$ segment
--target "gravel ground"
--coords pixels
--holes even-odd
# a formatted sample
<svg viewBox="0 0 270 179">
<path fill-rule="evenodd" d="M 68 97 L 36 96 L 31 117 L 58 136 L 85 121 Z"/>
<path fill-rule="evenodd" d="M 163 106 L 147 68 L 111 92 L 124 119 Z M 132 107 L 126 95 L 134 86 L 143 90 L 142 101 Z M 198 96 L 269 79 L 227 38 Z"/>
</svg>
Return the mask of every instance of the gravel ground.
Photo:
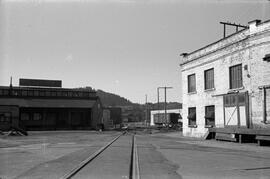
<svg viewBox="0 0 270 179">
<path fill-rule="evenodd" d="M 29 136 L 0 136 L 0 178 L 4 179 L 9 178 L 14 178 L 17 176 L 21 176 L 18 178 L 25 178 L 30 173 L 34 174 L 33 170 L 35 169 L 40 170 L 41 166 L 49 168 L 57 165 L 52 165 L 52 163 L 63 163 L 59 167 L 56 173 L 60 174 L 62 170 L 64 171 L 67 168 L 64 162 L 68 158 L 72 158 L 73 155 L 79 155 L 74 157 L 82 160 L 85 156 L 83 154 L 87 155 L 90 154 L 84 151 L 86 150 L 90 152 L 90 153 L 96 151 L 96 149 L 104 145 L 104 143 L 112 139 L 112 138 L 119 133 L 113 132 L 101 132 L 103 133 L 92 131 L 45 131 L 41 132 L 29 132 Z M 73 160 L 75 162 L 81 162 L 77 160 Z M 30 178 L 37 178 L 35 177 L 27 177 Z M 81 153 L 81 159 L 79 156 Z"/>
<path fill-rule="evenodd" d="M 191 138 L 183 137 L 180 132 L 175 132 L 161 133 L 157 132 L 153 133 L 137 131 L 137 139 L 139 166 L 141 174 L 141 178 L 161 178 L 176 179 L 183 178 L 187 179 L 200 178 L 200 179 L 209 178 L 245 178 L 255 179 L 253 178 L 265 179 L 270 178 L 270 146 L 261 147 L 255 144 L 226 142 L 211 140 L 203 140 L 196 138 Z M 0 179 L 13 178 L 42 178 L 58 178 L 115 137 L 121 133 L 116 131 L 106 132 L 84 131 L 46 131 L 42 132 L 30 132 L 28 136 L 0 136 Z M 97 164 L 102 172 L 103 166 L 107 168 L 107 177 L 111 172 L 112 176 L 118 169 L 117 166 L 121 164 L 121 160 L 122 152 L 126 152 L 130 150 L 125 145 L 125 139 L 121 145 L 119 144 L 104 156 L 104 162 L 97 161 Z M 98 178 L 99 174 L 95 176 Z"/>
</svg>

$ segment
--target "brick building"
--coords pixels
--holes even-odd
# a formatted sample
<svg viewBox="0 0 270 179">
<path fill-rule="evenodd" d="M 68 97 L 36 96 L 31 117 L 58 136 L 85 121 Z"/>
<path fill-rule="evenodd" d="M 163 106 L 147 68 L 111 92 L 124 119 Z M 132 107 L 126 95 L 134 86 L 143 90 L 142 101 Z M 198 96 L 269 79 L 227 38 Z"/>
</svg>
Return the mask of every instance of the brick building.
<svg viewBox="0 0 270 179">
<path fill-rule="evenodd" d="M 225 137 L 231 136 L 234 140 L 238 140 L 241 134 L 247 134 L 258 135 L 256 134 L 268 135 L 270 130 L 270 21 L 263 22 L 256 20 L 249 23 L 247 28 L 237 32 L 220 40 L 188 54 L 184 52 L 181 63 L 183 102 L 183 134 L 186 136 L 203 137 L 210 131 L 223 131 Z"/>
</svg>

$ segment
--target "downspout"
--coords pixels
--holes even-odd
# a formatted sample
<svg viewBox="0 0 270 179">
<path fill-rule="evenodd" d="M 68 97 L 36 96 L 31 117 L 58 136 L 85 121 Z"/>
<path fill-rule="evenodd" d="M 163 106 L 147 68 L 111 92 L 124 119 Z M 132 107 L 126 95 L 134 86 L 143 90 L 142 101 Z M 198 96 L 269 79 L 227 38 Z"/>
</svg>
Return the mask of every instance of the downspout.
<svg viewBox="0 0 270 179">
<path fill-rule="evenodd" d="M 263 114 L 263 121 L 262 121 L 265 125 L 266 123 L 266 119 L 267 121 L 266 116 L 266 88 L 264 87 L 262 88 L 263 92 L 262 90 L 263 96 L 263 102 L 262 100 L 263 104 L 262 107 L 263 109 L 262 108 Z"/>
<path fill-rule="evenodd" d="M 264 85 L 266 86 L 261 86 L 258 88 L 262 90 L 262 104 L 263 102 L 262 107 L 263 115 L 263 119 L 262 123 L 266 124 L 270 124 L 267 120 L 267 115 L 266 102 L 267 104 L 266 97 L 267 96 L 266 93 L 267 93 L 266 90 L 266 89 L 270 89 L 270 85 Z"/>
</svg>

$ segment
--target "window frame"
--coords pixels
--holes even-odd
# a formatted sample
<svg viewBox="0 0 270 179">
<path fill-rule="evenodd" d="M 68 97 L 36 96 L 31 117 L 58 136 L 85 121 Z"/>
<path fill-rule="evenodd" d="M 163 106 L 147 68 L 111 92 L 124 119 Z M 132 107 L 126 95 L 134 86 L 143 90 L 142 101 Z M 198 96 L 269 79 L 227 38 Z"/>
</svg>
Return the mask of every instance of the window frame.
<svg viewBox="0 0 270 179">
<path fill-rule="evenodd" d="M 187 81 L 188 85 L 187 83 L 188 90 L 187 88 L 189 94 L 190 93 L 196 93 L 196 74 L 194 73 L 187 76 Z M 194 89 L 192 89 L 192 85 L 191 87 L 192 83 L 191 77 L 193 77 L 194 75 L 194 83 L 193 87 L 194 85 Z"/>
<path fill-rule="evenodd" d="M 246 97 L 245 93 L 237 93 L 235 94 L 228 94 L 224 95 L 224 107 L 233 107 L 237 106 L 237 104 L 240 106 L 245 106 L 246 100 L 247 100 Z M 238 103 L 237 101 L 238 99 Z"/>
<path fill-rule="evenodd" d="M 31 116 L 29 112 L 22 112 L 20 115 L 20 121 L 30 121 L 31 120 Z M 26 118 L 22 118 L 23 115 L 27 115 L 28 116 L 27 120 Z"/>
<path fill-rule="evenodd" d="M 32 115 L 32 120 L 35 121 L 39 121 L 43 120 L 43 116 L 41 112 L 34 112 Z"/>
<path fill-rule="evenodd" d="M 11 123 L 12 119 L 12 113 L 10 112 L 1 112 L 0 115 L 0 123 Z"/>
<path fill-rule="evenodd" d="M 196 111 L 196 107 L 189 107 L 188 110 L 188 118 L 187 116 L 188 120 L 188 127 L 192 128 L 196 128 L 197 126 L 197 119 L 196 114 L 197 116 Z M 191 115 L 192 111 L 195 112 L 195 120 L 190 118 L 189 116 Z"/>
<path fill-rule="evenodd" d="M 209 106 L 205 106 L 205 126 L 206 128 L 210 128 L 215 126 L 215 105 L 207 105 Z M 207 117 L 207 113 L 208 113 L 210 108 L 213 108 L 212 112 L 213 110 L 214 113 L 214 117 L 212 118 Z"/>
<path fill-rule="evenodd" d="M 215 88 L 215 84 L 214 73 L 214 68 L 211 68 L 204 71 L 204 90 L 210 90 Z M 208 75 L 206 74 L 209 72 L 213 72 Z M 210 79 L 209 76 L 211 75 L 212 75 Z"/>
<path fill-rule="evenodd" d="M 243 76 L 242 63 L 240 64 L 234 65 L 229 67 L 229 89 L 235 89 L 242 88 L 243 86 Z M 240 77 L 240 79 L 238 78 L 235 77 Z M 239 70 L 240 72 L 240 73 L 238 72 Z M 237 75 L 241 74 L 240 75 L 240 76 Z"/>
</svg>

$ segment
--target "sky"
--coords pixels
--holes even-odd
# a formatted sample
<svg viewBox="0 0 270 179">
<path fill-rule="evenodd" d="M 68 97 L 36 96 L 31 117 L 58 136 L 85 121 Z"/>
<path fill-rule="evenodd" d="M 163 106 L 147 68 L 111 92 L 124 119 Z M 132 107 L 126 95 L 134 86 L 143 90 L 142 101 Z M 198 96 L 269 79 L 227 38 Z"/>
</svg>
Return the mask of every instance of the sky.
<svg viewBox="0 0 270 179">
<path fill-rule="evenodd" d="M 70 0 L 63 1 L 59 0 L 0 0 L 0 86 L 8 85 L 12 75 L 14 85 L 18 85 L 19 78 L 49 79 L 62 80 L 63 87 L 70 88 L 89 86 L 119 95 L 137 103 L 144 103 L 146 94 L 148 102 L 157 102 L 157 87 L 167 86 L 174 87 L 167 90 L 167 101 L 181 102 L 181 84 L 180 53 L 190 52 L 223 38 L 223 26 L 218 22 L 223 21 L 246 25 L 251 21 L 257 19 L 265 21 L 270 19 L 270 1 L 264 0 L 172 0 Z M 164 100 L 164 91 L 160 90 L 160 101 Z"/>
</svg>

